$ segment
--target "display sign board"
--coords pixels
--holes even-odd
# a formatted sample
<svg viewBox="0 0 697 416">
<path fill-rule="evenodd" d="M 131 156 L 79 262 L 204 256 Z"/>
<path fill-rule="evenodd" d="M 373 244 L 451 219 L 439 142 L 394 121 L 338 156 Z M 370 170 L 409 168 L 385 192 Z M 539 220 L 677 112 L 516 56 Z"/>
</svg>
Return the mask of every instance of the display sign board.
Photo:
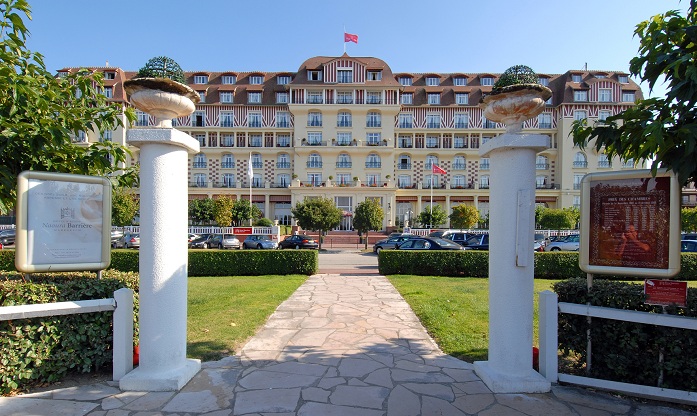
<svg viewBox="0 0 697 416">
<path fill-rule="evenodd" d="M 233 230 L 233 234 L 238 235 L 251 235 L 253 231 L 253 228 L 251 227 L 234 227 Z"/>
<path fill-rule="evenodd" d="M 675 305 L 685 307 L 687 300 L 687 282 L 667 280 L 645 279 L 644 292 L 646 296 L 646 300 L 645 303 L 655 305 Z"/>
<path fill-rule="evenodd" d="M 111 183 L 105 178 L 79 175 L 30 171 L 25 171 L 18 176 L 17 205 L 17 220 L 15 266 L 20 272 L 72 271 L 97 270 L 106 269 L 110 263 L 111 197 Z"/>
<path fill-rule="evenodd" d="M 587 273 L 661 277 L 672 277 L 680 271 L 680 189 L 677 178 L 666 170 L 659 170 L 654 178 L 649 170 L 632 170 L 628 171 L 588 174 L 582 179 L 581 208 L 581 221 L 579 259 L 580 268 Z"/>
</svg>

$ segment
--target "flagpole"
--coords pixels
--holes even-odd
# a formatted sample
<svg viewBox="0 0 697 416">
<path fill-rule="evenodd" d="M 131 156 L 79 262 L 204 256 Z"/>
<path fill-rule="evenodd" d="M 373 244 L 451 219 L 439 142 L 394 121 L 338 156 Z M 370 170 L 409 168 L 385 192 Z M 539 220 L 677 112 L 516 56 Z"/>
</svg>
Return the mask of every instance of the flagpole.
<svg viewBox="0 0 697 416">
<path fill-rule="evenodd" d="M 249 164 L 250 162 L 249 171 L 252 175 L 249 175 L 249 194 L 250 212 L 249 222 L 250 228 L 252 225 L 252 212 L 253 214 L 252 205 L 252 187 L 253 175 L 252 158 L 252 154 L 250 151 Z"/>
<path fill-rule="evenodd" d="M 432 169 L 432 173 L 430 179 L 431 184 L 430 188 L 430 223 L 430 227 L 428 228 L 433 228 L 433 220 L 432 216 L 433 210 L 433 178 L 434 174 L 433 171 L 433 167 Z"/>
<path fill-rule="evenodd" d="M 345 35 L 346 37 L 346 33 L 345 24 L 344 26 L 344 34 L 343 51 L 345 55 L 346 51 L 346 40 Z"/>
</svg>

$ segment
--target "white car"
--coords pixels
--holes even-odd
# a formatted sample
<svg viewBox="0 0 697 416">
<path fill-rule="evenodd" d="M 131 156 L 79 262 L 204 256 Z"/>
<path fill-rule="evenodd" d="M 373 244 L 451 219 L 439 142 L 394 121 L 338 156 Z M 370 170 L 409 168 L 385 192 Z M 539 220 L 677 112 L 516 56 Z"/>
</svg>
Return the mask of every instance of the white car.
<svg viewBox="0 0 697 416">
<path fill-rule="evenodd" d="M 545 247 L 545 252 L 558 251 L 579 251 L 580 242 L 579 238 L 579 234 L 574 234 L 567 236 L 564 240 L 552 242 Z"/>
</svg>

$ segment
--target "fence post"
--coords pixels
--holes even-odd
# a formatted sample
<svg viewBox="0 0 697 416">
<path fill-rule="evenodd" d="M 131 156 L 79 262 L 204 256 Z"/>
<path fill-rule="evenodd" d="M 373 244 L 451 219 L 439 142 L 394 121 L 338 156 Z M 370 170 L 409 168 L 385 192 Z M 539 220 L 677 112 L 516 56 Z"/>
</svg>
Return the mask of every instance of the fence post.
<svg viewBox="0 0 697 416">
<path fill-rule="evenodd" d="M 133 290 L 125 288 L 121 288 L 114 292 L 114 297 L 116 305 L 113 315 L 113 380 L 118 381 L 126 374 L 133 369 Z"/>
<path fill-rule="evenodd" d="M 539 330 L 540 360 L 539 362 L 540 372 L 549 382 L 556 383 L 558 379 L 558 294 L 547 290 L 539 293 Z"/>
</svg>

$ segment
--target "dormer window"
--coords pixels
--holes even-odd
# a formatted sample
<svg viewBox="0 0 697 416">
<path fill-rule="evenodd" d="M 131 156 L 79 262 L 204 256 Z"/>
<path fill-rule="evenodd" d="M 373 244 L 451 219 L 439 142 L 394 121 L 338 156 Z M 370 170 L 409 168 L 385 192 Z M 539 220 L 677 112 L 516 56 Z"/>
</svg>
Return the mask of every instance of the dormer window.
<svg viewBox="0 0 697 416">
<path fill-rule="evenodd" d="M 582 82 L 582 75 L 580 74 L 572 74 L 572 82 L 574 82 L 578 83 Z"/>
<path fill-rule="evenodd" d="M 484 86 L 493 86 L 494 82 L 494 78 L 492 77 L 482 77 L 481 80 L 481 85 Z"/>
<path fill-rule="evenodd" d="M 352 69 L 348 69 L 344 68 L 345 69 L 338 69 L 337 72 L 337 82 L 340 83 L 352 83 L 353 81 L 353 73 Z"/>
<path fill-rule="evenodd" d="M 322 81 L 322 71 L 318 70 L 308 70 L 307 77 L 309 81 Z"/>
<path fill-rule="evenodd" d="M 604 79 L 608 77 L 604 74 L 595 74 L 595 77 L 599 79 Z"/>
<path fill-rule="evenodd" d="M 194 78 L 194 84 L 207 84 L 208 82 L 208 76 L 206 75 L 195 75 Z"/>
<path fill-rule="evenodd" d="M 466 86 L 467 84 L 467 78 L 463 77 L 457 77 L 453 78 L 453 84 L 456 86 Z"/>
<path fill-rule="evenodd" d="M 367 80 L 370 81 L 380 81 L 382 78 L 382 71 L 376 70 L 371 70 L 367 71 Z"/>
<path fill-rule="evenodd" d="M 263 82 L 263 76 L 259 75 L 251 75 L 249 78 L 249 83 L 252 85 L 261 85 Z"/>
<path fill-rule="evenodd" d="M 68 77 L 69 73 L 64 71 L 62 72 L 58 72 L 58 77 L 60 78 L 64 78 Z"/>
<path fill-rule="evenodd" d="M 223 75 L 222 78 L 222 84 L 228 85 L 235 84 L 236 82 L 236 76 L 234 75 Z"/>
<path fill-rule="evenodd" d="M 197 91 L 198 94 L 200 99 L 200 103 L 205 103 L 206 101 L 206 92 L 204 91 Z"/>
<path fill-rule="evenodd" d="M 628 75 L 618 75 L 618 80 L 620 83 L 627 84 L 629 82 Z"/>
<path fill-rule="evenodd" d="M 401 76 L 403 77 L 399 77 L 399 81 L 400 85 L 405 86 L 411 86 L 412 84 L 412 78 L 407 76 Z"/>
<path fill-rule="evenodd" d="M 108 71 L 110 72 L 104 72 L 104 79 L 107 80 L 114 80 L 116 75 L 115 72 L 114 72 Z"/>
<path fill-rule="evenodd" d="M 286 85 L 290 83 L 291 79 L 292 78 L 288 75 L 279 75 L 277 78 L 277 84 L 280 85 Z"/>
<path fill-rule="evenodd" d="M 543 86 L 548 86 L 549 84 L 549 78 L 543 77 L 539 77 L 538 79 L 538 83 Z"/>
<path fill-rule="evenodd" d="M 440 83 L 440 79 L 436 77 L 427 77 L 426 80 L 426 85 L 429 86 L 438 86 Z"/>
</svg>

